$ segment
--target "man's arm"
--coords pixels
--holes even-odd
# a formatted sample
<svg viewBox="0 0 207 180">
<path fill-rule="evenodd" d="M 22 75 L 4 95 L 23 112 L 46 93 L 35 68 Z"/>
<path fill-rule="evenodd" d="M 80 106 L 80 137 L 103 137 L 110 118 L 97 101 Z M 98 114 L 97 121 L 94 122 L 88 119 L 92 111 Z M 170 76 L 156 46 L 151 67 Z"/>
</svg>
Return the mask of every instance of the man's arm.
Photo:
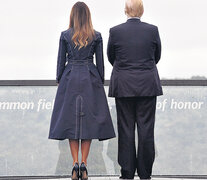
<svg viewBox="0 0 207 180">
<path fill-rule="evenodd" d="M 110 28 L 109 35 L 108 44 L 107 49 L 107 53 L 108 59 L 112 66 L 113 66 L 115 59 L 115 53 L 114 46 L 112 38 L 112 33 Z"/>
<path fill-rule="evenodd" d="M 156 28 L 155 32 L 156 30 L 155 35 L 156 46 L 155 55 L 155 59 L 156 65 L 158 63 L 161 57 L 161 42 L 159 34 L 159 31 L 157 27 Z"/>
</svg>

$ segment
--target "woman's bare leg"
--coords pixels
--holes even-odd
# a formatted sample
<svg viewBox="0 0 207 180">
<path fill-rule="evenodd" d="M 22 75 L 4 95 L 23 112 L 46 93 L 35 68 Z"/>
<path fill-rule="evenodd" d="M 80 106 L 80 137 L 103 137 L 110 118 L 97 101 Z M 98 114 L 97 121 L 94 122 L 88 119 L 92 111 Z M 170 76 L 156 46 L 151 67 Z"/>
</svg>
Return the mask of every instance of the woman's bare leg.
<svg viewBox="0 0 207 180">
<path fill-rule="evenodd" d="M 78 164 L 78 160 L 79 146 L 79 140 L 73 140 L 69 139 L 70 148 L 73 159 L 73 165 L 77 162 Z"/>
<path fill-rule="evenodd" d="M 87 165 L 87 161 L 88 155 L 90 150 L 91 140 L 81 140 L 81 148 L 82 158 L 81 162 L 82 162 L 86 163 L 84 164 Z"/>
</svg>

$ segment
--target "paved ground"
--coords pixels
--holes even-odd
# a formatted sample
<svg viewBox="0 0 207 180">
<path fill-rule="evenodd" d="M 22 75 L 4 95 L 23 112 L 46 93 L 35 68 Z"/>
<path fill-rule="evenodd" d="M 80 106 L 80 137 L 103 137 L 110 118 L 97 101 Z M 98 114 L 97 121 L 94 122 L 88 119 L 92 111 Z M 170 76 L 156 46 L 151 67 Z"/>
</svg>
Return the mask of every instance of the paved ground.
<svg viewBox="0 0 207 180">
<path fill-rule="evenodd" d="M 119 177 L 90 177 L 89 180 L 119 180 Z M 152 178 L 152 180 L 188 180 L 185 178 L 186 179 L 182 178 L 184 179 L 180 178 Z M 47 179 L 50 180 L 72 180 L 69 178 L 62 178 L 60 179 Z M 136 176 L 134 180 L 139 180 L 138 176 L 137 178 Z M 199 180 L 198 179 L 195 179 L 189 179 L 192 180 Z M 199 179 L 200 180 L 203 180 L 201 179 L 199 177 Z"/>
<path fill-rule="evenodd" d="M 35 180 L 33 179 L 40 180 L 71 180 L 71 178 L 67 177 L 69 178 L 52 178 L 54 177 L 48 178 L 44 177 L 42 178 L 32 177 L 34 178 L 24 177 L 17 177 L 19 178 L 15 177 L 11 178 L 12 177 L 8 178 L 8 177 L 6 178 L 0 177 L 0 180 Z M 194 177 L 186 178 L 188 177 L 184 178 L 163 178 L 165 177 L 160 178 L 156 177 L 155 179 L 153 176 L 152 180 L 199 180 L 197 179 L 202 180 L 207 180 L 207 177 L 204 177 L 200 176 L 202 177 L 198 177 L 192 178 Z M 119 177 L 89 177 L 89 180 L 119 180 Z M 134 180 L 139 180 L 138 176 L 137 178 L 136 176 Z"/>
</svg>

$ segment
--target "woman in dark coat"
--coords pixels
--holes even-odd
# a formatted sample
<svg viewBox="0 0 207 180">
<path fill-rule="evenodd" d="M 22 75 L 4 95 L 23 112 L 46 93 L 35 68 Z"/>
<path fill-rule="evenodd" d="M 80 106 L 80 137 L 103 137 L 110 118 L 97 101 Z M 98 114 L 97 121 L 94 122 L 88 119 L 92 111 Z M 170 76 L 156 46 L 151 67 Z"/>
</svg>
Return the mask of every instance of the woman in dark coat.
<svg viewBox="0 0 207 180">
<path fill-rule="evenodd" d="M 102 38 L 101 34 L 93 29 L 91 19 L 90 11 L 86 4 L 82 2 L 77 2 L 73 7 L 71 12 L 69 29 L 61 32 L 58 55 L 56 83 L 58 83 L 58 87 L 51 119 L 49 135 L 48 139 L 53 139 L 60 140 L 69 139 L 70 148 L 73 159 L 72 179 L 78 179 L 79 171 L 80 170 L 80 175 L 82 179 L 87 179 L 87 171 L 86 167 L 87 163 L 87 159 L 92 139 L 106 140 L 115 137 L 115 134 L 112 122 L 106 97 L 103 85 L 104 81 L 104 71 L 103 48 Z M 79 140 L 81 140 L 81 146 L 82 158 L 80 167 L 78 162 Z M 96 58 L 96 66 L 93 62 L 93 57 L 94 53 Z"/>
</svg>

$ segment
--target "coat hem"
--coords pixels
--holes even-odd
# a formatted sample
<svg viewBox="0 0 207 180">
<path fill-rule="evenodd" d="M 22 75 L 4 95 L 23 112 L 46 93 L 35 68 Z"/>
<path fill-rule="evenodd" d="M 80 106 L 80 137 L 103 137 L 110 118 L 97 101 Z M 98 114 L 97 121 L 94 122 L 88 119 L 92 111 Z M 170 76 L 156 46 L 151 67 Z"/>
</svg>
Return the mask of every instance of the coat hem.
<svg viewBox="0 0 207 180">
<path fill-rule="evenodd" d="M 113 97 L 111 98 L 115 97 L 114 98 L 129 97 L 147 97 L 156 96 L 160 96 L 164 94 L 162 93 L 158 94 L 156 94 L 152 95 L 154 94 L 150 95 L 121 95 L 117 96 L 112 94 L 109 94 L 108 97 Z"/>
<path fill-rule="evenodd" d="M 95 140 L 96 139 L 100 141 L 108 140 L 116 137 L 116 136 L 102 137 L 92 137 L 86 138 L 88 137 L 84 138 L 80 138 L 68 137 L 70 136 L 66 137 L 56 137 L 52 136 L 54 137 L 50 136 L 49 135 L 48 139 L 55 140 L 61 140 L 61 141 L 66 139 L 79 140 L 90 140 L 94 139 Z"/>
</svg>

